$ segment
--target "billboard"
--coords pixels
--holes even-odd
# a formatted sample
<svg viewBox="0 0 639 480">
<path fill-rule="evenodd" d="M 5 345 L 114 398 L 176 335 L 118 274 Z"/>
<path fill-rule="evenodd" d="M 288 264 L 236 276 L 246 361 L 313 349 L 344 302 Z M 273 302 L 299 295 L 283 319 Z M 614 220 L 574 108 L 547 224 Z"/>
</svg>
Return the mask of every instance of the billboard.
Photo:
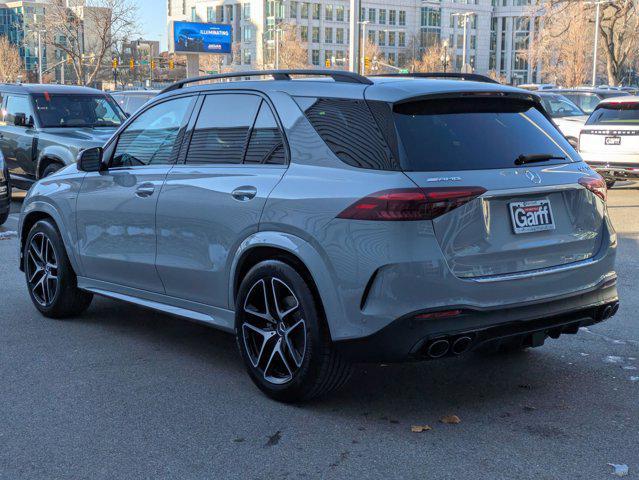
<svg viewBox="0 0 639 480">
<path fill-rule="evenodd" d="M 230 25 L 176 21 L 173 24 L 173 36 L 172 41 L 175 53 L 208 53 L 227 54 L 231 53 L 232 30 Z"/>
</svg>

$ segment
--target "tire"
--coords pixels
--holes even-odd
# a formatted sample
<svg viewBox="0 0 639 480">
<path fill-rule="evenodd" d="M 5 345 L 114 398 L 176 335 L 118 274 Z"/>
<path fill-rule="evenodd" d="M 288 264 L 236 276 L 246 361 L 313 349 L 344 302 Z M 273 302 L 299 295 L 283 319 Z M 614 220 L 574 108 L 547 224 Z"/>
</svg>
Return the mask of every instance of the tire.
<svg viewBox="0 0 639 480">
<path fill-rule="evenodd" d="M 612 189 L 616 182 L 615 180 L 614 180 L 606 179 L 606 185 L 608 189 Z"/>
<path fill-rule="evenodd" d="M 29 232 L 23 251 L 25 278 L 29 294 L 36 308 L 46 317 L 50 318 L 61 319 L 78 315 L 85 311 L 90 306 L 94 294 L 77 289 L 77 278 L 69 261 L 63 242 L 55 225 L 49 220 L 41 220 L 36 223 Z"/>
<path fill-rule="evenodd" d="M 350 376 L 350 364 L 339 356 L 332 343 L 327 326 L 309 286 L 299 273 L 288 264 L 277 260 L 270 260 L 259 263 L 251 269 L 241 283 L 236 301 L 236 315 L 235 326 L 237 345 L 251 380 L 268 396 L 280 402 L 303 402 L 326 394 L 342 386 Z"/>
<path fill-rule="evenodd" d="M 45 167 L 40 178 L 45 178 L 58 171 L 64 167 L 64 166 L 58 163 L 51 163 Z"/>
</svg>

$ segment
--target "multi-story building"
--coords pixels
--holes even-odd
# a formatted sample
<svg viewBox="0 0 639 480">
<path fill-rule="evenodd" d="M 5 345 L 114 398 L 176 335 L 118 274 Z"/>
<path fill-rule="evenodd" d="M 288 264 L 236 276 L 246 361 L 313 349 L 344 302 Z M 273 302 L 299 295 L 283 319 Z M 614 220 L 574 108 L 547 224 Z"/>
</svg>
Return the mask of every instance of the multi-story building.
<svg viewBox="0 0 639 480">
<path fill-rule="evenodd" d="M 73 81 L 73 69 L 65 63 L 65 53 L 46 44 L 44 31 L 46 27 L 45 18 L 49 4 L 49 0 L 15 0 L 0 3 L 0 35 L 7 35 L 11 43 L 18 46 L 29 80 L 33 81 L 37 78 L 38 64 L 38 32 L 40 32 L 42 43 L 42 69 L 59 82 L 64 78 Z M 83 27 L 82 36 L 83 53 L 89 57 L 97 49 L 96 45 L 100 42 L 99 36 L 94 33 L 97 29 L 90 23 L 110 14 L 108 9 L 86 5 L 86 0 L 66 0 L 64 4 L 70 13 L 77 16 L 82 22 Z M 95 11 L 102 11 L 102 15 L 96 15 Z"/>
<path fill-rule="evenodd" d="M 440 48 L 450 59 L 449 68 L 459 71 L 462 67 L 464 19 L 467 19 L 467 63 L 478 73 L 496 72 L 509 82 L 518 83 L 540 81 L 540 71 L 537 65 L 531 66 L 528 59 L 531 43 L 539 27 L 538 15 L 530 0 L 383 0 L 363 0 L 358 20 L 365 23 L 366 39 L 378 46 L 383 62 L 393 65 L 402 65 L 412 58 L 418 57 L 430 47 Z M 350 10 L 348 0 L 317 0 L 313 1 L 287 0 L 167 0 L 168 22 L 180 20 L 231 24 L 233 28 L 234 55 L 226 57 L 225 64 L 246 67 L 266 66 L 274 64 L 274 44 L 275 32 L 282 23 L 296 24 L 300 42 L 308 46 L 308 63 L 319 67 L 347 65 Z"/>
</svg>

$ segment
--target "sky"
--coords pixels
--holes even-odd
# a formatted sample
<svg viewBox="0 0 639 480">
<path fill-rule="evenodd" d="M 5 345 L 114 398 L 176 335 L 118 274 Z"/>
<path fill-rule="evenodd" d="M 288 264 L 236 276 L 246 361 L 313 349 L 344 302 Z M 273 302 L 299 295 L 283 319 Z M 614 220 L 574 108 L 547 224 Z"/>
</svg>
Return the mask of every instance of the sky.
<svg viewBox="0 0 639 480">
<path fill-rule="evenodd" d="M 134 0 L 138 6 L 138 10 L 140 30 L 141 37 L 148 40 L 161 40 L 161 51 L 165 51 L 168 47 L 167 44 L 166 31 L 167 27 L 166 22 L 166 0 Z"/>
</svg>

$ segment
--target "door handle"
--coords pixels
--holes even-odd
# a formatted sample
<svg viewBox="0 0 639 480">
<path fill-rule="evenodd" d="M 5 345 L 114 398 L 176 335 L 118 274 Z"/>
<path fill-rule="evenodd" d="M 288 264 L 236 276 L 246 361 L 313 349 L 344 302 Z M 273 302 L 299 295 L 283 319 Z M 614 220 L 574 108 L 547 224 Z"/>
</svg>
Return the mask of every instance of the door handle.
<svg viewBox="0 0 639 480">
<path fill-rule="evenodd" d="M 241 201 L 248 201 L 252 199 L 256 196 L 257 192 L 257 188 L 250 186 L 242 186 L 234 190 L 231 194 L 236 200 Z"/>
<path fill-rule="evenodd" d="M 150 183 L 144 183 L 139 186 L 138 187 L 135 192 L 135 195 L 141 198 L 145 198 L 150 196 L 154 194 L 155 189 L 154 185 Z"/>
</svg>

